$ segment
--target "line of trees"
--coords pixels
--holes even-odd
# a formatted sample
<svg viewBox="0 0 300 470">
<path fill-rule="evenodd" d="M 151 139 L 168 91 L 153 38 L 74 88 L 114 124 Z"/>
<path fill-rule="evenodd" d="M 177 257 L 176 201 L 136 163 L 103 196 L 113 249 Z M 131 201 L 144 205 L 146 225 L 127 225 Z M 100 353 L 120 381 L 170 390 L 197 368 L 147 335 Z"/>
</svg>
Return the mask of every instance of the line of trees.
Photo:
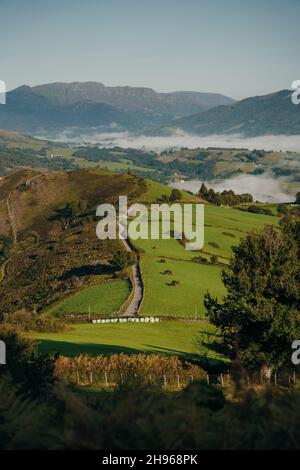
<svg viewBox="0 0 300 470">
<path fill-rule="evenodd" d="M 221 192 L 216 192 L 211 188 L 206 187 L 205 183 L 202 184 L 198 193 L 198 196 L 205 200 L 205 201 L 209 202 L 218 206 L 225 205 L 234 206 L 243 203 L 253 203 L 253 197 L 250 193 L 237 194 L 232 190 L 225 190 Z"/>
</svg>

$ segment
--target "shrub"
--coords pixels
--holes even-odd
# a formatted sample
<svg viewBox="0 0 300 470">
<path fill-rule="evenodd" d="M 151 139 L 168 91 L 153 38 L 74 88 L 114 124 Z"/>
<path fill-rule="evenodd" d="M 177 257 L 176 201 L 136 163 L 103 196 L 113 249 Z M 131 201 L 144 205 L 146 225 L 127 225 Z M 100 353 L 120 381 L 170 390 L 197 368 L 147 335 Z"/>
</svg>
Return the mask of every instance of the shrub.
<svg viewBox="0 0 300 470">
<path fill-rule="evenodd" d="M 136 257 L 134 253 L 125 251 L 117 250 L 113 256 L 112 263 L 115 268 L 120 271 L 124 270 L 127 267 L 135 263 L 136 259 Z"/>
<path fill-rule="evenodd" d="M 174 188 L 171 193 L 170 196 L 169 200 L 172 202 L 178 201 L 182 199 L 183 196 L 182 195 L 181 191 L 175 188 Z"/>
<path fill-rule="evenodd" d="M 214 265 L 218 263 L 218 257 L 216 255 L 212 255 L 210 259 L 212 265 L 213 263 Z"/>
<path fill-rule="evenodd" d="M 214 248 L 219 249 L 220 247 L 218 243 L 214 242 L 210 242 L 207 244 Z"/>
<path fill-rule="evenodd" d="M 19 331 L 23 331 L 27 332 L 30 331 L 45 332 L 54 333 L 64 331 L 68 326 L 61 320 L 54 316 L 50 315 L 42 315 L 34 314 L 30 312 L 25 309 L 22 309 L 15 312 L 8 314 L 4 314 L 4 324 L 9 326 L 16 327 Z"/>
</svg>

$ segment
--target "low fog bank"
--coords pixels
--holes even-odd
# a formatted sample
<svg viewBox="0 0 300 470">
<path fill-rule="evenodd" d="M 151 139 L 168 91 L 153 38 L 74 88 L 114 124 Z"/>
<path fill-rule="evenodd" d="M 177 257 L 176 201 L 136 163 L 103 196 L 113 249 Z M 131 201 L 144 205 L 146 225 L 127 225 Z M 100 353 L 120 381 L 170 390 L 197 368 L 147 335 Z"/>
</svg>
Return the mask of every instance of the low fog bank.
<svg viewBox="0 0 300 470">
<path fill-rule="evenodd" d="M 277 178 L 267 175 L 241 175 L 239 176 L 219 181 L 206 181 L 205 184 L 216 191 L 230 190 L 231 189 L 238 194 L 245 193 L 247 192 L 253 195 L 255 200 L 263 202 L 292 202 L 294 198 L 284 189 L 285 185 L 288 181 L 288 179 L 283 177 Z M 185 189 L 194 193 L 198 192 L 203 181 L 201 180 L 192 180 L 188 181 L 175 182 L 170 185 L 179 189 Z"/>
<path fill-rule="evenodd" d="M 152 150 L 158 152 L 172 148 L 177 149 L 182 147 L 195 148 L 199 147 L 246 148 L 251 150 L 256 149 L 291 151 L 300 151 L 300 135 L 289 136 L 287 135 L 273 135 L 249 138 L 244 138 L 239 135 L 212 135 L 203 137 L 186 133 L 178 129 L 172 136 L 155 136 L 137 135 L 127 132 L 100 132 L 96 129 L 90 129 L 88 133 L 82 130 L 74 128 L 71 128 L 59 133 L 55 133 L 50 135 L 42 132 L 35 137 L 46 139 L 50 139 L 62 142 L 68 142 L 78 145 L 89 144 L 98 145 L 101 147 L 111 147 L 118 146 L 128 148 L 128 147 L 140 149 Z"/>
</svg>

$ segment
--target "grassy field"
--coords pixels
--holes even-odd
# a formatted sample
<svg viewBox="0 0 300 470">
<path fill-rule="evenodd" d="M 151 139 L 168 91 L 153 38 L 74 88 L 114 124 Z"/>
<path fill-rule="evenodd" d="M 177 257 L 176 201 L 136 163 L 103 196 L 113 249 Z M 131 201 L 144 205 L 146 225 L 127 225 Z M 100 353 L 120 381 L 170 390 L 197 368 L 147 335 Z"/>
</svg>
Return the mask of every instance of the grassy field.
<svg viewBox="0 0 300 470">
<path fill-rule="evenodd" d="M 124 160 L 116 162 L 104 161 L 95 162 L 86 160 L 87 159 L 76 157 L 68 157 L 64 154 L 64 158 L 68 159 L 78 166 L 80 168 L 102 168 L 111 171 L 134 171 L 136 170 L 150 173 L 155 170 L 145 167 L 137 166 L 133 164 L 129 161 Z M 72 148 L 67 150 L 72 151 Z"/>
<path fill-rule="evenodd" d="M 128 297 L 131 290 L 131 283 L 127 280 L 118 280 L 93 286 L 83 289 L 74 295 L 60 303 L 50 310 L 52 313 L 62 315 L 73 313 L 83 314 L 84 313 L 88 313 L 90 307 L 91 314 L 104 315 L 111 314 L 118 311 L 119 308 Z"/>
<path fill-rule="evenodd" d="M 40 350 L 44 352 L 59 352 L 67 357 L 85 353 L 94 355 L 98 354 L 127 353 L 150 353 L 174 355 L 187 359 L 199 359 L 199 356 L 207 356 L 210 361 L 216 362 L 224 359 L 215 349 L 212 343 L 217 339 L 216 331 L 210 324 L 203 322 L 162 321 L 155 324 L 138 324 L 134 323 L 122 324 L 76 324 L 71 330 L 60 333 L 32 333 L 31 337 L 38 340 Z M 201 345 L 197 344 L 200 338 Z"/>
<path fill-rule="evenodd" d="M 164 195 L 170 196 L 173 188 L 169 186 L 146 179 L 147 186 L 147 190 L 139 198 L 139 202 L 144 203 L 153 203 L 155 202 Z M 185 191 L 182 191 L 184 201 L 189 201 L 198 200 L 200 203 L 200 198 L 195 198 L 195 196 Z"/>
<path fill-rule="evenodd" d="M 142 250 L 141 263 L 142 272 L 145 288 L 145 297 L 142 309 L 142 314 L 192 316 L 197 312 L 200 317 L 204 315 L 203 298 L 208 289 L 214 296 L 222 297 L 225 293 L 220 274 L 223 266 L 225 267 L 233 253 L 231 247 L 239 243 L 240 238 L 252 230 L 260 230 L 267 224 L 277 224 L 279 220 L 275 217 L 248 213 L 229 208 L 205 205 L 205 240 L 204 247 L 202 252 L 186 250 L 182 243 L 172 238 L 168 240 L 134 240 L 135 245 Z M 218 265 L 211 264 L 210 257 L 215 254 L 218 258 Z M 203 263 L 195 262 L 195 258 L 200 256 L 208 260 Z M 170 286 L 172 281 L 178 281 L 176 286 Z M 165 270 L 170 273 L 164 274 Z"/>
<path fill-rule="evenodd" d="M 204 312 L 203 301 L 205 293 L 209 290 L 215 295 L 220 297 L 226 293 L 220 278 L 220 267 L 178 260 L 166 259 L 164 264 L 160 263 L 158 259 L 145 256 L 142 260 L 142 272 L 145 285 L 145 299 L 142 308 L 142 314 L 182 316 L 194 316 L 195 312 L 198 316 L 204 317 Z M 173 286 L 169 284 L 174 280 L 178 281 L 179 285 Z M 166 270 L 171 271 L 171 275 L 162 274 Z"/>
</svg>

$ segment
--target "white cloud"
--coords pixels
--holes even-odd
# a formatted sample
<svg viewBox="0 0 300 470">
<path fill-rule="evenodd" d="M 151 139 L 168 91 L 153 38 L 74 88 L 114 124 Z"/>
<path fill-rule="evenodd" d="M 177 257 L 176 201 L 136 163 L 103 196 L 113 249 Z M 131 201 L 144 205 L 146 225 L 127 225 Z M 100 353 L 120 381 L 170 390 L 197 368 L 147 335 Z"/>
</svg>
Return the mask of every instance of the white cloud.
<svg viewBox="0 0 300 470">
<path fill-rule="evenodd" d="M 275 178 L 270 175 L 262 175 L 243 175 L 219 181 L 213 181 L 207 182 L 207 185 L 217 191 L 229 190 L 231 189 L 238 194 L 245 193 L 247 192 L 252 194 L 255 200 L 258 200 L 264 202 L 291 202 L 294 198 L 284 190 L 284 186 L 288 179 L 283 177 Z M 173 183 L 172 186 L 181 189 L 185 189 L 195 193 L 198 192 L 203 181 L 201 180 L 191 180 L 189 181 Z"/>
<path fill-rule="evenodd" d="M 137 148 L 151 150 L 159 152 L 169 148 L 175 148 L 187 147 L 192 148 L 201 147 L 246 148 L 250 149 L 281 150 L 300 151 L 300 135 L 271 135 L 249 138 L 244 138 L 239 135 L 212 135 L 203 137 L 195 135 L 188 134 L 178 129 L 170 136 L 154 136 L 138 135 L 127 132 L 102 132 L 98 129 L 92 128 L 87 132 L 84 130 L 76 128 L 69 128 L 60 133 L 49 136 L 47 133 L 40 133 L 39 138 L 50 138 L 59 141 L 74 143 L 79 145 L 84 143 L 97 144 L 102 147 L 109 147 L 116 146 Z"/>
</svg>

